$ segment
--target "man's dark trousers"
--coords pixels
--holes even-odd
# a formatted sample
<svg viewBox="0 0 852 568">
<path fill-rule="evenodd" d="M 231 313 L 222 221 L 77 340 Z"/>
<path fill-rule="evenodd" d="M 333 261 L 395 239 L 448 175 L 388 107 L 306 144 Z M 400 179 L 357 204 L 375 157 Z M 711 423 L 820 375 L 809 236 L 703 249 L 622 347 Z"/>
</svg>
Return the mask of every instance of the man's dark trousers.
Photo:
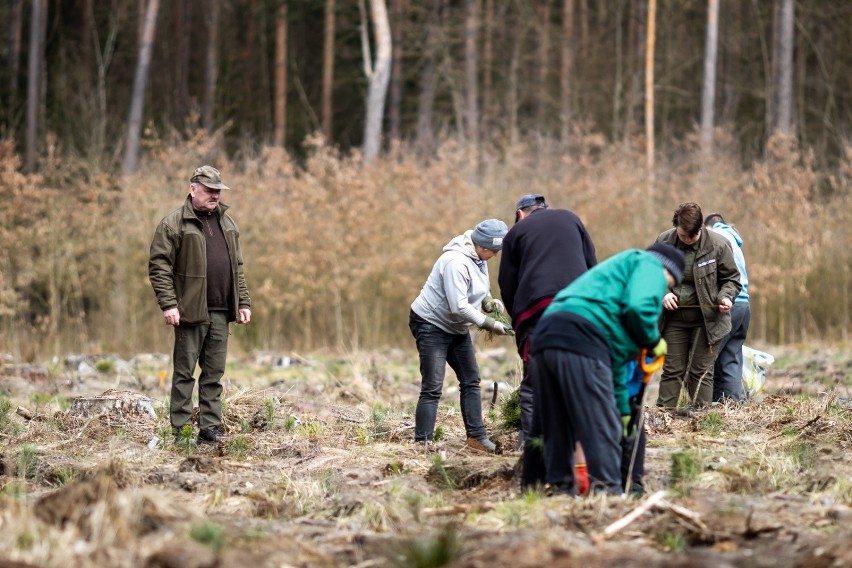
<svg viewBox="0 0 852 568">
<path fill-rule="evenodd" d="M 209 323 L 197 325 L 175 327 L 175 339 L 173 355 L 173 373 L 171 394 L 170 417 L 172 428 L 179 429 L 190 422 L 192 410 L 192 395 L 195 382 L 194 375 L 196 364 L 202 369 L 198 379 L 199 387 L 199 426 L 201 430 L 222 425 L 221 396 L 222 390 L 221 379 L 224 374 L 227 355 L 229 332 L 227 313 L 223 311 L 211 311 Z"/>
<path fill-rule="evenodd" d="M 529 438 L 525 442 L 523 462 L 522 487 L 529 487 L 542 482 L 541 451 L 537 437 L 543 441 L 543 481 L 562 491 L 575 493 L 573 455 L 576 441 L 580 441 L 585 451 L 591 490 L 621 495 L 622 424 L 615 402 L 611 370 L 607 363 L 587 356 L 557 349 L 546 349 L 533 356 L 532 363 L 535 378 L 535 411 Z"/>
</svg>

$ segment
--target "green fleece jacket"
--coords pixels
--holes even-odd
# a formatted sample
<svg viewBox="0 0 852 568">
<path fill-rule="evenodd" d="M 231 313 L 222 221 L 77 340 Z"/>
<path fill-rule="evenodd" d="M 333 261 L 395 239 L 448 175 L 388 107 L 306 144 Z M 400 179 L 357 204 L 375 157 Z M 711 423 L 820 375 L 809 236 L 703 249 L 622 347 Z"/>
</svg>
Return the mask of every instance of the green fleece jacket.
<svg viewBox="0 0 852 568">
<path fill-rule="evenodd" d="M 667 291 L 667 285 L 663 265 L 657 258 L 647 252 L 636 249 L 630 249 L 614 255 L 591 269 L 557 294 L 542 316 L 561 311 L 566 311 L 581 316 L 597 327 L 606 339 L 610 350 L 614 391 L 618 408 L 622 415 L 630 414 L 627 387 L 627 367 L 630 360 L 634 359 L 642 348 L 655 346 L 660 338 L 658 319 L 662 310 L 662 300 Z"/>
<path fill-rule="evenodd" d="M 163 311 L 175 307 L 179 308 L 181 325 L 195 325 L 208 322 L 206 275 L 207 271 L 206 242 L 202 229 L 203 225 L 192 208 L 191 199 L 187 198 L 183 205 L 166 215 L 157 227 L 150 247 L 149 266 L 149 278 L 160 307 Z M 239 308 L 251 308 L 251 303 L 245 279 L 237 225 L 226 212 L 228 207 L 220 202 L 216 214 L 225 237 L 230 258 L 232 289 L 228 321 L 235 321 Z"/>
<path fill-rule="evenodd" d="M 714 344 L 725 338 L 730 333 L 732 326 L 730 312 L 721 312 L 717 307 L 724 297 L 733 303 L 741 290 L 740 274 L 733 255 L 730 243 L 723 236 L 706 229 L 701 232 L 692 266 L 692 270 L 696 293 L 701 306 L 700 310 L 704 321 L 709 343 Z M 656 241 L 669 244 L 683 251 L 685 246 L 679 239 L 675 227 L 660 234 Z M 673 312 L 666 310 L 662 319 L 663 330 Z"/>
</svg>

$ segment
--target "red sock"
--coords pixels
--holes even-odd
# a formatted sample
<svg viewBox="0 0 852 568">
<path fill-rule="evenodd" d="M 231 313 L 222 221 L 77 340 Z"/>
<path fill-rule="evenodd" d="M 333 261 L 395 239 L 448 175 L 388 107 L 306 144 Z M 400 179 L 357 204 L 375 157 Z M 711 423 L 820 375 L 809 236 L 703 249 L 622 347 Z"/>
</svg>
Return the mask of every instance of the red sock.
<svg viewBox="0 0 852 568">
<path fill-rule="evenodd" d="M 586 463 L 575 464 L 574 468 L 575 470 L 574 474 L 575 484 L 578 495 L 585 496 L 589 493 L 590 486 Z"/>
</svg>

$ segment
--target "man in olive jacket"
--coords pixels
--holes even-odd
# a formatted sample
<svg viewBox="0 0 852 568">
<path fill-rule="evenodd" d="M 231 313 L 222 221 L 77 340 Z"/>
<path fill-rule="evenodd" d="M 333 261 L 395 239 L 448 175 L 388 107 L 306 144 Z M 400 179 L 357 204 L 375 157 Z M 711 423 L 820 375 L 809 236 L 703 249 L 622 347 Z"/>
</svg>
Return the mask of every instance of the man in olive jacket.
<svg viewBox="0 0 852 568">
<path fill-rule="evenodd" d="M 251 303 L 245 279 L 238 227 L 226 211 L 228 207 L 220 201 L 221 190 L 230 189 L 222 183 L 219 171 L 210 166 L 203 166 L 196 169 L 190 181 L 189 194 L 184 204 L 164 217 L 155 231 L 150 250 L 149 277 L 166 324 L 175 328 L 170 414 L 170 419 L 177 443 L 184 439 L 179 432 L 191 419 L 195 366 L 200 365 L 199 388 L 199 443 L 217 443 L 222 437 L 221 397 L 222 387 L 220 381 L 225 371 L 230 321 L 245 324 L 251 320 Z"/>
<path fill-rule="evenodd" d="M 677 407 L 682 388 L 686 390 L 687 405 L 702 406 L 712 403 L 713 367 L 720 342 L 730 333 L 732 327 L 730 310 L 741 288 L 740 275 L 728 241 L 717 233 L 703 229 L 703 215 L 698 204 L 686 201 L 676 209 L 672 221 L 673 227 L 659 235 L 657 242 L 672 245 L 683 253 L 685 258 L 684 279 L 679 285 L 670 289 L 663 299 L 662 333 L 668 344 L 668 353 L 662 373 L 657 404 L 667 408 Z"/>
</svg>

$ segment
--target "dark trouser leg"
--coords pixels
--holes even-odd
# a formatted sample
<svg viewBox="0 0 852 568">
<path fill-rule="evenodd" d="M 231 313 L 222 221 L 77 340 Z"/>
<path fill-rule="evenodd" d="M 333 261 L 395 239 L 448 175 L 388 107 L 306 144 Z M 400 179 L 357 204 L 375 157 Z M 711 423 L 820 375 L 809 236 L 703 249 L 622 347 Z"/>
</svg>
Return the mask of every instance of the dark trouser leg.
<svg viewBox="0 0 852 568">
<path fill-rule="evenodd" d="M 532 423 L 534 410 L 535 383 L 535 375 L 530 363 L 529 350 L 531 346 L 530 341 L 532 335 L 535 330 L 535 323 L 528 323 L 524 328 L 522 334 L 517 338 L 518 350 L 519 355 L 523 363 L 522 372 L 522 379 L 519 388 L 519 393 L 521 412 L 521 431 L 526 438 L 531 434 Z"/>
<path fill-rule="evenodd" d="M 746 338 L 750 322 L 750 308 L 748 302 L 735 302 L 731 312 L 732 330 L 728 336 L 720 342 L 714 368 L 713 401 L 721 401 L 724 397 L 738 401 L 744 401 L 742 382 L 742 348 Z"/>
<path fill-rule="evenodd" d="M 614 396 L 611 369 L 601 361 L 581 355 L 557 350 L 545 350 L 537 360 L 536 367 L 540 372 L 538 376 L 537 403 L 542 412 L 541 421 L 545 450 L 546 482 L 573 492 L 573 456 L 575 441 L 582 443 L 586 456 L 591 490 L 620 494 L 621 434 L 622 427 Z"/>
<path fill-rule="evenodd" d="M 521 383 L 519 387 L 519 393 L 521 412 L 521 430 L 526 438 L 531 434 L 534 409 L 535 391 L 533 374 L 530 370 L 530 362 L 528 361 L 523 364 L 523 371 Z"/>
<path fill-rule="evenodd" d="M 175 338 L 173 353 L 173 370 L 170 405 L 170 421 L 173 428 L 178 429 L 190 422 L 192 411 L 192 395 L 195 384 L 194 372 L 199 359 L 204 339 L 209 327 L 208 324 L 189 326 L 178 326 L 174 328 Z"/>
<path fill-rule="evenodd" d="M 229 337 L 229 329 L 226 311 L 211 311 L 210 316 L 211 323 L 204 338 L 199 360 L 201 371 L 199 378 L 199 426 L 201 430 L 220 426 L 222 422 L 221 407 L 221 396 L 222 390 L 221 379 L 225 372 Z"/>
<path fill-rule="evenodd" d="M 698 309 L 680 309 L 670 316 L 664 332 L 664 337 L 669 345 L 661 377 L 657 405 L 669 408 L 676 408 L 683 384 L 687 387 L 687 404 L 694 405 L 708 404 L 712 401 L 713 367 L 715 359 L 715 347 L 708 344 L 702 316 Z"/>
<path fill-rule="evenodd" d="M 522 473 L 521 486 L 522 490 L 536 487 L 545 483 L 546 471 L 543 448 L 541 444 L 542 431 L 541 424 L 541 410 L 538 403 L 535 402 L 530 422 L 530 429 L 525 435 L 522 460 Z M 533 401 L 540 401 L 541 397 L 539 392 L 533 392 Z M 537 365 L 537 358 L 533 358 L 527 363 L 531 366 Z M 535 370 L 536 375 L 540 376 L 541 371 Z"/>
<path fill-rule="evenodd" d="M 446 367 L 448 349 L 451 339 L 450 335 L 424 320 L 412 312 L 410 316 L 410 329 L 416 341 L 420 361 L 421 389 L 415 413 L 415 441 L 425 441 L 433 439 L 435 425 L 437 414 L 438 402 L 441 396 Z"/>
<path fill-rule="evenodd" d="M 456 374 L 460 384 L 460 402 L 461 412 L 466 432 L 467 438 L 481 439 L 487 436 L 482 417 L 480 383 L 480 377 L 472 341 L 469 333 L 453 337 L 447 356 L 447 362 Z"/>
</svg>

